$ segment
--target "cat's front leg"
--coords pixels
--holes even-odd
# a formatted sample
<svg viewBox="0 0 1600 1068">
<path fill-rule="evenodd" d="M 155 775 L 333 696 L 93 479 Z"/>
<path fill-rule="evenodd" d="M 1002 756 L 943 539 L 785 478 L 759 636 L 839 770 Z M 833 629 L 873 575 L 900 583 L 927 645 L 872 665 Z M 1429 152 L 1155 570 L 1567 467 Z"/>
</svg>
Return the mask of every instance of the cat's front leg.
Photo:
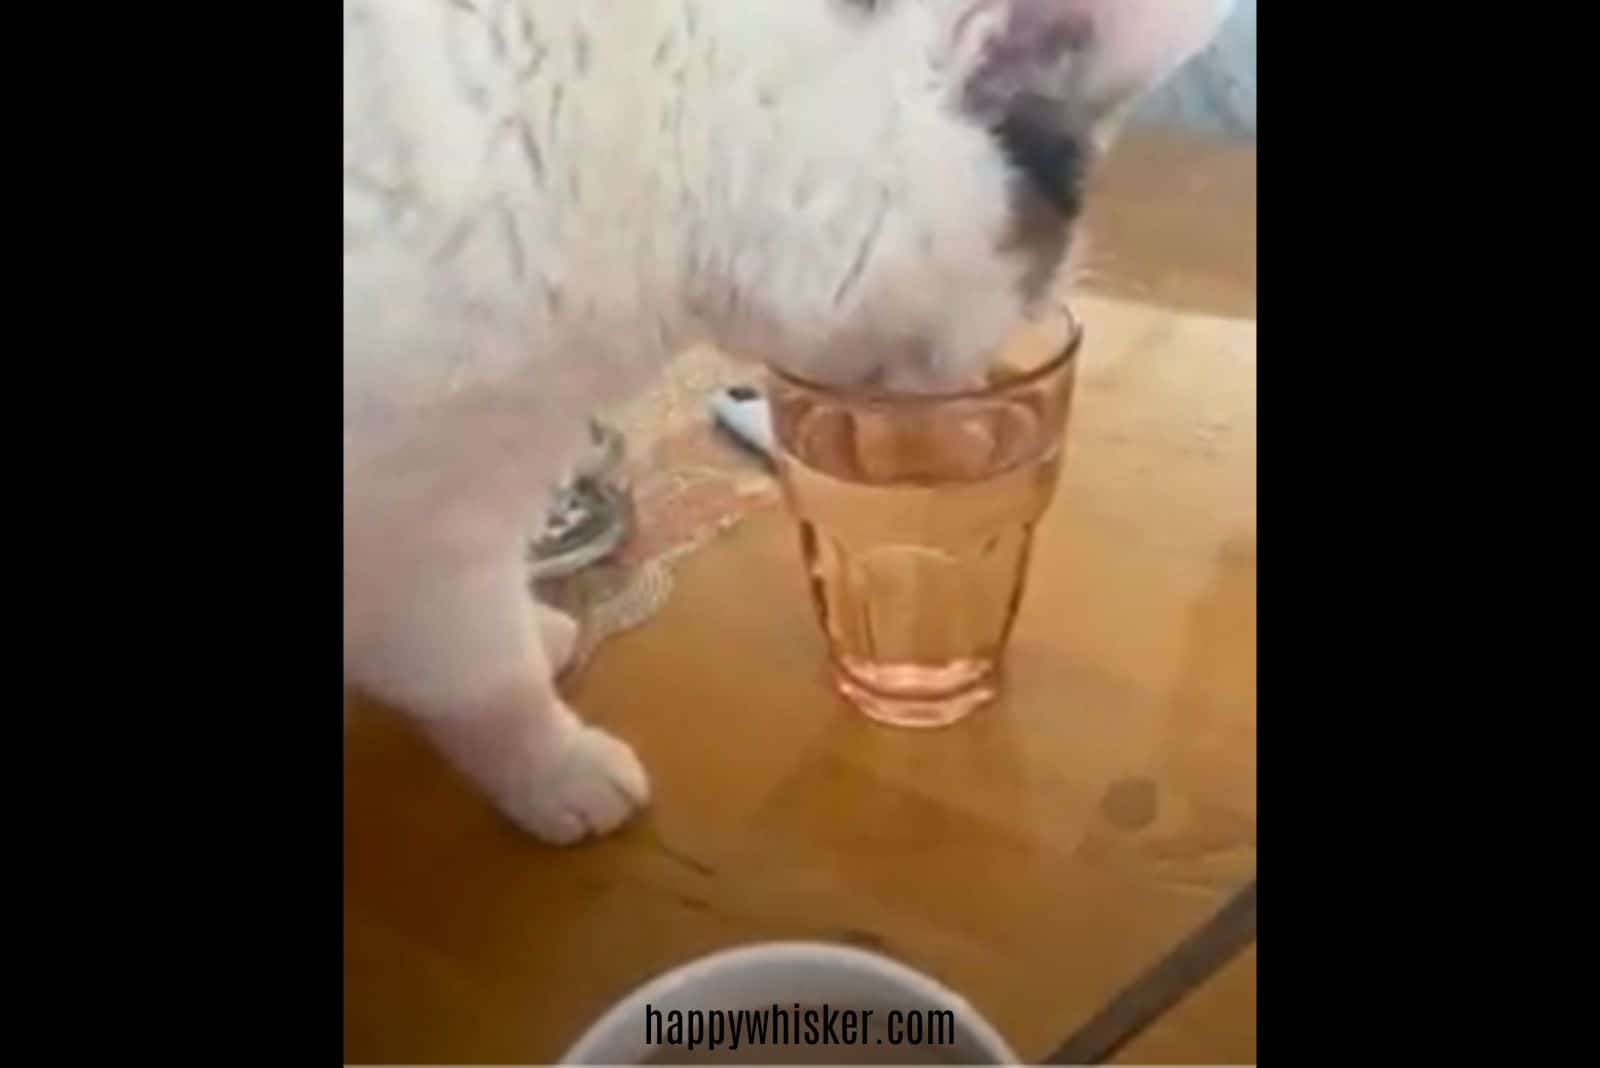
<svg viewBox="0 0 1600 1068">
<path fill-rule="evenodd" d="M 648 801 L 650 784 L 640 763 L 627 744 L 579 719 L 554 688 L 552 655 L 570 654 L 578 629 L 570 617 L 532 601 L 514 565 L 423 582 L 398 600 L 390 586 L 379 632 L 367 635 L 364 687 L 408 712 L 444 757 L 476 785 L 482 794 L 510 820 L 545 842 L 564 844 L 615 830 Z"/>
<path fill-rule="evenodd" d="M 535 602 L 535 610 L 544 651 L 554 673 L 558 675 L 569 666 L 577 650 L 581 627 L 573 618 L 564 612 L 539 602 Z"/>
<path fill-rule="evenodd" d="M 628 745 L 598 728 L 582 723 L 547 681 L 524 686 L 511 689 L 462 715 L 424 721 L 424 729 L 444 756 L 471 778 L 506 817 L 537 837 L 552 844 L 567 844 L 616 830 L 649 799 L 649 783 L 642 767 Z"/>
</svg>

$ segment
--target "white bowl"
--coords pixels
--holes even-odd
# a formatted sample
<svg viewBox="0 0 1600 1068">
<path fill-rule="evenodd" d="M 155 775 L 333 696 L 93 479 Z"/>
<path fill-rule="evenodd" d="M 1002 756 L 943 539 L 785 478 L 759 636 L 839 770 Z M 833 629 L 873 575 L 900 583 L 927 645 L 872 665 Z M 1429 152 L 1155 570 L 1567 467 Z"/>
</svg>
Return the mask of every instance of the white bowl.
<svg viewBox="0 0 1600 1068">
<path fill-rule="evenodd" d="M 790 1012 L 798 1005 L 804 1011 L 822 1006 L 856 1012 L 858 1033 L 866 1024 L 866 1044 L 823 1045 L 812 1051 L 840 1065 L 874 1063 L 874 1047 L 889 1043 L 887 1018 L 890 1010 L 947 1010 L 954 1020 L 955 1044 L 929 1049 L 925 1063 L 1017 1064 L 1021 1061 L 989 1022 L 962 997 L 931 978 L 883 956 L 850 947 L 820 943 L 788 942 L 753 945 L 719 952 L 675 968 L 634 991 L 599 1018 L 559 1060 L 564 1064 L 640 1065 L 665 1053 L 679 1063 L 705 1052 L 705 1060 L 758 1064 L 761 1058 L 746 1056 L 744 1044 L 731 1051 L 730 1019 L 724 1015 L 722 1046 L 708 1051 L 712 1027 L 711 1012 L 781 1008 Z M 692 1037 L 691 1011 L 700 1013 L 702 1033 L 694 1050 L 663 1051 L 657 1044 L 664 1036 L 658 1033 L 646 1041 L 647 1009 L 662 1014 L 654 1019 L 658 1029 L 668 1026 L 673 1012 L 681 1013 L 684 1044 Z M 907 1063 L 907 1046 L 894 1050 L 897 1062 Z M 925 1025 L 924 1042 L 932 1031 Z"/>
</svg>

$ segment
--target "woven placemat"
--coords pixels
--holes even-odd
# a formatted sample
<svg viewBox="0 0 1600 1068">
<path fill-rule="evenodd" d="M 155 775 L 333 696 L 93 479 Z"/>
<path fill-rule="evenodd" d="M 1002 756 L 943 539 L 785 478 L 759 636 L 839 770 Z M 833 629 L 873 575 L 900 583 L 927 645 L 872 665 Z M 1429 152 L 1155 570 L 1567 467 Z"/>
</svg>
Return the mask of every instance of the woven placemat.
<svg viewBox="0 0 1600 1068">
<path fill-rule="evenodd" d="M 757 380 L 759 371 L 710 347 L 696 347 L 678 357 L 649 392 L 621 408 L 598 415 L 623 435 L 628 453 L 618 480 L 631 491 L 636 521 L 632 535 L 615 555 L 568 576 L 539 583 L 535 591 L 539 598 L 571 614 L 581 625 L 580 645 L 567 674 L 580 670 L 604 640 L 649 621 L 670 597 L 674 564 L 706 545 L 756 510 L 776 504 L 782 496 L 766 462 L 733 442 L 712 421 L 708 405 L 716 388 Z"/>
</svg>

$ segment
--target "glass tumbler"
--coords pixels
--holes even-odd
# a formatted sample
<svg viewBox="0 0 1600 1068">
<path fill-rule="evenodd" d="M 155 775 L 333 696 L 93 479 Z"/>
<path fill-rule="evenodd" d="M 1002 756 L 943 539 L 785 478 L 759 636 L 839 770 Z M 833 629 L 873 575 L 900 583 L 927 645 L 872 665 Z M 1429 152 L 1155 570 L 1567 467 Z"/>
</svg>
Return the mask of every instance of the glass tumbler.
<svg viewBox="0 0 1600 1068">
<path fill-rule="evenodd" d="M 984 384 L 966 391 L 933 395 L 896 394 L 820 385 L 770 370 L 769 397 L 785 499 L 799 526 L 801 551 L 838 689 L 866 715 L 890 725 L 932 727 L 956 722 L 998 695 L 1003 657 L 1026 586 L 1033 531 L 1055 496 L 1082 329 L 1064 308 L 1059 314 L 1027 324 L 999 353 Z"/>
</svg>

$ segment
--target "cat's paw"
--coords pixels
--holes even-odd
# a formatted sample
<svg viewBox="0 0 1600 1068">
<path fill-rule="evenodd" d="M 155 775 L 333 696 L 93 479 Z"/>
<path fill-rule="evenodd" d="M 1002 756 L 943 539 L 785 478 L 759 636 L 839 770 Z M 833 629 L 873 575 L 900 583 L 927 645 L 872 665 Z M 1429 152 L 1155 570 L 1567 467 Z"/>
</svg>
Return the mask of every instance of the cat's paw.
<svg viewBox="0 0 1600 1068">
<path fill-rule="evenodd" d="M 561 611 L 538 603 L 537 608 L 541 640 L 552 672 L 558 674 L 570 664 L 577 650 L 580 631 L 579 625 L 572 617 Z"/>
<path fill-rule="evenodd" d="M 569 844 L 590 836 L 599 836 L 617 829 L 648 802 L 650 790 L 647 775 L 629 745 L 596 727 L 580 725 L 569 737 L 562 752 L 544 775 L 512 806 L 511 817 L 534 836 L 551 844 Z"/>
</svg>

